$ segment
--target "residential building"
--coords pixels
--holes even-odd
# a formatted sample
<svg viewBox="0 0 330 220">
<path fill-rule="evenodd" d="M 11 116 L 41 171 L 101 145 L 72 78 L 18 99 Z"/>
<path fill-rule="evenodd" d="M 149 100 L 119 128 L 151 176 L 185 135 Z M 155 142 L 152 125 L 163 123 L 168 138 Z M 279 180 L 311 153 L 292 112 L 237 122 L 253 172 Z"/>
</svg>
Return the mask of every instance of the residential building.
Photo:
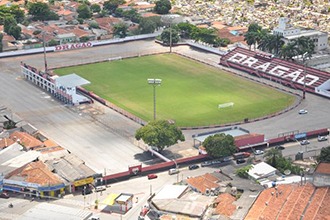
<svg viewBox="0 0 330 220">
<path fill-rule="evenodd" d="M 286 44 L 287 43 L 291 42 L 301 37 L 305 37 L 309 38 L 314 41 L 315 47 L 315 52 L 329 48 L 328 47 L 328 33 L 315 30 L 311 29 L 303 29 L 296 27 L 294 27 L 288 23 L 290 19 L 283 17 L 282 16 L 279 20 L 279 25 L 275 28 L 273 30 L 273 34 L 282 36 Z"/>
<path fill-rule="evenodd" d="M 319 163 L 315 170 L 313 174 L 313 184 L 318 187 L 329 186 L 330 186 L 330 163 L 320 162 L 322 163 Z"/>
<path fill-rule="evenodd" d="M 10 138 L 19 143 L 23 146 L 25 150 L 32 150 L 43 147 L 44 145 L 42 142 L 29 134 L 24 132 L 14 131 L 10 136 Z"/>
<path fill-rule="evenodd" d="M 303 185 L 294 183 L 296 184 L 286 184 L 266 189 L 260 193 L 244 219 L 246 220 L 265 219 L 307 219 L 305 220 L 314 219 L 329 219 L 330 211 L 328 204 L 330 197 L 330 187 L 315 188 L 311 183 L 308 183 Z"/>
<path fill-rule="evenodd" d="M 276 172 L 276 168 L 275 168 L 264 162 L 261 162 L 255 165 L 252 165 L 252 167 L 248 172 L 249 177 L 254 180 L 259 180 L 267 177 L 274 176 Z"/>
</svg>

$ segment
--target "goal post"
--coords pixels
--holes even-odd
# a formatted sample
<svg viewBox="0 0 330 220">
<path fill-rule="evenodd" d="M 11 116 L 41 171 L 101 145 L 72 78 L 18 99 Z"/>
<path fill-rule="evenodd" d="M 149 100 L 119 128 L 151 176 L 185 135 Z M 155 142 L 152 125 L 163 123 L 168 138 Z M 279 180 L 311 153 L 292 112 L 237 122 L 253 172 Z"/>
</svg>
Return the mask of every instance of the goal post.
<svg viewBox="0 0 330 220">
<path fill-rule="evenodd" d="M 220 109 L 229 107 L 233 107 L 234 105 L 234 103 L 233 102 L 229 102 L 227 103 L 219 104 L 218 107 Z"/>
</svg>

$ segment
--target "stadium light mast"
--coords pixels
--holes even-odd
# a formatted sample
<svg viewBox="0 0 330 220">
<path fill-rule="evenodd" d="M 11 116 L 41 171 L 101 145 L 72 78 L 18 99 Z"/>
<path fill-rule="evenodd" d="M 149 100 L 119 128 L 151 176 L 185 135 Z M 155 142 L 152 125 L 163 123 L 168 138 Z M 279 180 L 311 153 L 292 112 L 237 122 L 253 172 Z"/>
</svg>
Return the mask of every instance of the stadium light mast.
<svg viewBox="0 0 330 220">
<path fill-rule="evenodd" d="M 45 40 L 45 31 L 43 31 L 43 45 L 44 59 L 45 72 L 47 75 L 48 71 L 48 68 L 46 56 Z"/>
<path fill-rule="evenodd" d="M 303 55 L 304 72 L 303 87 L 303 99 L 307 98 L 306 97 L 305 95 L 306 91 L 306 74 L 307 62 L 306 57 L 307 59 L 308 52 L 305 52 Z"/>
<path fill-rule="evenodd" d="M 147 79 L 148 83 L 148 84 L 153 86 L 153 103 L 154 107 L 153 112 L 154 110 L 153 117 L 155 121 L 156 119 L 156 86 L 160 86 L 162 81 L 161 79 Z"/>
</svg>

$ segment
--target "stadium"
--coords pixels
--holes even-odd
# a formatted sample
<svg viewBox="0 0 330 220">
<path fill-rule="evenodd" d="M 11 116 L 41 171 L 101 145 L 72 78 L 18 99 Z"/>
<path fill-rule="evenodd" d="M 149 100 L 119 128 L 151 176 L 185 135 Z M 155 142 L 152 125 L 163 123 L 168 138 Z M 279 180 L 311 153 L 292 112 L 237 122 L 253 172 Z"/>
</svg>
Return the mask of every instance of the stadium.
<svg viewBox="0 0 330 220">
<path fill-rule="evenodd" d="M 215 70 L 192 60 L 188 61 L 181 57 L 172 58 L 169 63 L 181 59 L 174 65 L 165 66 L 162 73 L 161 68 L 146 66 L 140 69 L 140 73 L 149 69 L 160 74 L 166 78 L 169 70 L 175 73 L 184 71 L 173 68 L 181 65 L 187 69 L 191 66 L 199 71 L 212 72 L 211 80 L 203 82 L 201 87 L 195 82 L 200 82 L 206 77 L 196 78 L 192 81 L 187 80 L 192 76 L 191 69 L 189 75 L 183 75 L 178 78 L 171 76 L 168 83 L 161 88 L 157 88 L 157 113 L 160 119 L 166 119 L 174 121 L 182 128 L 202 128 L 234 125 L 250 121 L 259 120 L 280 114 L 296 107 L 299 103 L 297 96 L 298 90 L 305 91 L 328 97 L 330 84 L 328 73 L 289 62 L 276 58 L 264 53 L 259 53 L 238 47 L 221 57 L 219 66 Z M 112 99 L 111 95 L 121 96 L 112 90 L 110 96 L 108 91 L 98 91 L 98 87 L 104 87 L 92 77 L 80 73 L 82 68 L 96 71 L 96 64 L 90 64 L 82 66 L 73 66 L 68 69 L 56 70 L 60 75 L 69 73 L 73 74 L 63 76 L 51 75 L 26 64 L 21 63 L 22 71 L 26 78 L 44 89 L 60 100 L 68 104 L 77 104 L 97 100 L 139 123 L 144 124 L 152 118 L 152 93 L 146 82 L 147 78 L 156 77 L 156 75 L 145 74 L 134 80 L 134 84 L 121 81 L 120 77 L 113 81 L 120 84 L 129 94 L 129 87 L 138 95 L 130 98 L 140 104 L 127 105 L 127 99 Z M 238 77 L 223 70 L 219 78 L 219 70 L 222 66 L 237 69 L 259 77 L 263 77 L 282 85 L 294 88 L 296 94 L 283 93 L 266 85 L 248 82 L 248 80 L 235 81 Z M 223 81 L 227 82 L 232 81 L 240 85 L 247 83 L 235 98 L 234 92 L 238 87 L 230 87 L 223 98 L 218 95 L 223 91 L 217 89 L 225 85 L 211 87 L 210 90 L 215 90 L 217 94 L 212 96 L 208 93 L 202 93 L 197 96 L 206 96 L 209 102 L 204 102 L 198 99 L 194 100 L 192 96 L 187 99 L 187 94 L 194 94 L 211 84 L 213 80 L 217 83 Z M 156 56 L 162 56 L 162 61 L 167 59 L 163 57 L 169 54 L 159 54 L 154 56 L 138 57 L 130 59 L 108 61 L 107 65 L 119 65 L 116 70 L 123 68 L 117 63 L 126 62 L 141 63 L 143 59 L 149 59 Z M 272 109 L 270 103 L 278 103 L 273 98 L 280 94 L 283 95 L 277 109 Z M 173 96 L 177 98 L 180 90 L 184 91 L 178 102 L 179 106 L 172 105 Z M 253 97 L 257 94 L 268 94 L 262 102 L 260 96 Z M 162 93 L 165 89 L 174 91 L 166 96 Z M 210 109 L 199 108 L 211 105 L 213 113 L 209 113 Z M 250 97 L 253 104 L 249 103 L 241 104 Z M 188 81 L 186 86 L 192 90 L 184 90 L 184 81 Z M 89 84 L 86 90 L 80 86 Z M 136 92 L 143 87 L 143 93 Z M 179 116 L 187 116 L 183 121 Z M 135 73 L 125 76 L 131 78 Z M 226 120 L 219 120 L 220 115 Z M 131 65 L 132 69 L 137 69 L 137 67 Z M 149 63 L 154 62 L 150 60 L 144 62 Z M 106 72 L 101 67 L 100 72 Z M 247 93 L 250 89 L 255 92 Z M 105 84 L 112 83 L 106 80 Z M 195 115 L 193 118 L 188 113 Z M 76 44 L 74 48 L 80 48 Z M 191 62 L 184 65 L 183 62 Z M 223 80 L 225 76 L 230 78 Z M 190 103 L 186 101 L 192 99 Z M 175 112 L 180 113 L 175 116 Z M 144 99 L 137 98 L 142 96 Z M 67 46 L 67 49 L 73 47 Z"/>
</svg>

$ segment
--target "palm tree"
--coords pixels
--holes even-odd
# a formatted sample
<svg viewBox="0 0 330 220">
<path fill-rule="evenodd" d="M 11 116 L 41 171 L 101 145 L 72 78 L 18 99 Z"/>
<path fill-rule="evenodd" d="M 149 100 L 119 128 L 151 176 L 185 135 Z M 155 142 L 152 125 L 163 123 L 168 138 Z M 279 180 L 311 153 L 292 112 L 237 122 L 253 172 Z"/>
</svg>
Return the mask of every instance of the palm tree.
<svg viewBox="0 0 330 220">
<path fill-rule="evenodd" d="M 293 58 L 294 56 L 298 55 L 298 53 L 296 49 L 295 44 L 291 42 L 290 42 L 287 44 L 282 46 L 281 51 L 280 49 L 279 57 L 284 59 L 289 60 Z"/>
<path fill-rule="evenodd" d="M 281 48 L 282 48 L 285 43 L 283 40 L 282 36 L 278 35 L 272 35 L 274 36 L 273 39 L 273 45 L 274 45 L 273 47 L 275 56 L 278 56 Z"/>
<path fill-rule="evenodd" d="M 268 163 L 274 167 L 276 167 L 278 159 L 282 158 L 282 152 L 278 149 L 273 148 L 269 150 L 265 153 L 264 157 L 266 158 L 267 163 Z"/>
<path fill-rule="evenodd" d="M 256 42 L 256 36 L 255 32 L 248 32 L 244 35 L 244 39 L 249 46 L 251 51 L 251 46 L 255 44 Z"/>
<path fill-rule="evenodd" d="M 306 53 L 307 53 L 307 57 L 311 57 L 314 51 L 315 47 L 315 45 L 312 39 L 308 38 L 303 36 L 296 39 L 294 39 L 293 43 L 294 43 L 297 49 L 298 54 L 296 55 L 302 55 Z"/>
</svg>

